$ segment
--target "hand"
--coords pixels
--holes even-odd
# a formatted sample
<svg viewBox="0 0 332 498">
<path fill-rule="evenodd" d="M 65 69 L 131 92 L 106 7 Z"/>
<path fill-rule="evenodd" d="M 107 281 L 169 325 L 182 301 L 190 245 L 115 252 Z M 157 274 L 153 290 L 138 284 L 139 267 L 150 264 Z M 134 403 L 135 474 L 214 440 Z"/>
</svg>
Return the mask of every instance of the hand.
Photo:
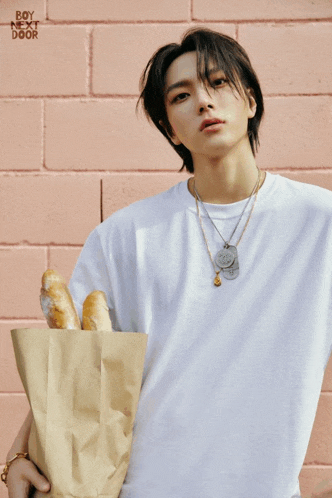
<svg viewBox="0 0 332 498">
<path fill-rule="evenodd" d="M 40 491 L 45 493 L 50 491 L 51 486 L 47 479 L 40 473 L 34 463 L 24 458 L 15 459 L 10 466 L 7 477 L 8 493 L 8 498 L 28 498 L 30 492 L 31 486 L 33 486 Z"/>
</svg>

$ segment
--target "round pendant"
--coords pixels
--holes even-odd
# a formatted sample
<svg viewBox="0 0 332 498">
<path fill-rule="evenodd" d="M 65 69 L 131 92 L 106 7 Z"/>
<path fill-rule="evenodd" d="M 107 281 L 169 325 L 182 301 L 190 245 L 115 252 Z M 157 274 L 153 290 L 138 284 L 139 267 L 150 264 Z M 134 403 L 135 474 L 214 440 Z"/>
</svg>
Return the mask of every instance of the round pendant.
<svg viewBox="0 0 332 498">
<path fill-rule="evenodd" d="M 217 275 L 214 280 L 214 285 L 216 286 L 220 286 L 222 284 L 221 277 L 220 279 L 219 275 Z"/>
<path fill-rule="evenodd" d="M 227 247 L 229 248 L 224 247 L 222 250 L 217 253 L 215 260 L 216 263 L 221 269 L 230 267 L 233 263 L 237 254 L 237 252 L 236 247 L 232 246 Z"/>
</svg>

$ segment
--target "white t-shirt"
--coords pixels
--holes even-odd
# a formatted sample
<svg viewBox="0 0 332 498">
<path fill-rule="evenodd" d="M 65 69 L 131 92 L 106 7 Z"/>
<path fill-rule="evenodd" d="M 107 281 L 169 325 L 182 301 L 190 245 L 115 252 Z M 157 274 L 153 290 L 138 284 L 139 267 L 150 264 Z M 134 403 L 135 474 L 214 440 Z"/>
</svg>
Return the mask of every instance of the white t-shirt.
<svg viewBox="0 0 332 498">
<path fill-rule="evenodd" d="M 106 293 L 115 330 L 148 333 L 148 340 L 142 386 L 134 427 L 132 451 L 128 470 L 120 498 L 288 498 L 299 496 L 298 479 L 308 446 L 332 341 L 332 191 L 298 182 L 267 172 L 265 181 L 259 192 L 252 216 L 238 248 L 239 276 L 233 280 L 226 280 L 221 272 L 222 286 L 213 286 L 214 273 L 197 215 L 195 199 L 188 191 L 186 180 L 160 194 L 137 202 L 114 213 L 90 233 L 75 267 L 69 287 L 80 315 L 83 301 L 90 291 L 97 289 Z M 236 203 L 220 205 L 206 204 L 209 214 L 224 238 L 228 240 L 247 201 L 245 199 Z M 213 257 L 224 246 L 223 241 L 201 207 L 202 221 Z M 252 206 L 250 202 L 231 241 L 236 245 Z"/>
</svg>

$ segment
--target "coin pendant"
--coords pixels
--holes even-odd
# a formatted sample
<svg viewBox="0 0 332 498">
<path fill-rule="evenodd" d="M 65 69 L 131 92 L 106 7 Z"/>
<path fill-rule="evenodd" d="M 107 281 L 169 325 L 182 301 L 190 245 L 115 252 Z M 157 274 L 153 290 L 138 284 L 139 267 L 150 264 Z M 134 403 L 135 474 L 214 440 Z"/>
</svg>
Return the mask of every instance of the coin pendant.
<svg viewBox="0 0 332 498">
<path fill-rule="evenodd" d="M 220 279 L 219 275 L 217 275 L 214 280 L 214 285 L 216 286 L 220 286 L 222 284 L 221 277 Z"/>
<path fill-rule="evenodd" d="M 235 246 L 227 246 L 229 247 L 224 247 L 222 250 L 217 253 L 215 260 L 216 264 L 222 269 L 230 267 L 233 263 L 237 254 L 237 250 Z"/>
<path fill-rule="evenodd" d="M 225 278 L 229 280 L 236 279 L 239 274 L 239 269 L 237 268 L 228 268 L 222 272 L 224 277 Z"/>
<path fill-rule="evenodd" d="M 236 251 L 236 255 L 234 261 L 231 266 L 226 268 L 221 271 L 223 271 L 223 275 L 226 279 L 231 280 L 232 280 L 238 277 L 239 273 L 239 265 L 237 253 Z"/>
</svg>

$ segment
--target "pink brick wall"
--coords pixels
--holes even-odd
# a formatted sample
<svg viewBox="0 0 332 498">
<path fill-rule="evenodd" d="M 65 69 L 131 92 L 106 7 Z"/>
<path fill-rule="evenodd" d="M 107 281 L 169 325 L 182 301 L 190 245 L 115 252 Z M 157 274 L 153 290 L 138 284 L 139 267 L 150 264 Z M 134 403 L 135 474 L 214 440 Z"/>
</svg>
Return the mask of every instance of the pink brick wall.
<svg viewBox="0 0 332 498">
<path fill-rule="evenodd" d="M 0 269 L 1 277 L 0 328 L 0 468 L 28 410 L 28 404 L 16 367 L 9 330 L 18 327 L 46 327 L 39 304 L 40 277 L 49 266 L 60 271 L 68 281 L 81 248 L 91 230 L 114 211 L 136 200 L 161 191 L 187 177 L 187 173 L 177 174 L 181 161 L 160 133 L 149 124 L 141 112 L 137 118 L 134 111 L 138 95 L 139 76 L 153 52 L 161 45 L 179 40 L 181 34 L 191 26 L 206 26 L 233 36 L 245 47 L 259 76 L 265 98 L 266 112 L 261 131 L 261 147 L 256 161 L 261 168 L 299 180 L 332 189 L 331 139 L 332 131 L 332 3 L 327 0 L 291 0 L 287 2 L 260 0 L 130 0 L 120 2 L 113 0 L 3 0 L 0 4 Z M 332 359 L 327 368 L 312 436 L 300 478 L 302 498 L 309 498 L 322 480 L 332 480 Z M 38 21 L 37 39 L 12 39 L 10 22 L 15 20 L 15 12 L 29 9 L 33 14 L 33 21 Z M 0 498 L 7 498 L 7 489 L 0 484 Z"/>
</svg>

